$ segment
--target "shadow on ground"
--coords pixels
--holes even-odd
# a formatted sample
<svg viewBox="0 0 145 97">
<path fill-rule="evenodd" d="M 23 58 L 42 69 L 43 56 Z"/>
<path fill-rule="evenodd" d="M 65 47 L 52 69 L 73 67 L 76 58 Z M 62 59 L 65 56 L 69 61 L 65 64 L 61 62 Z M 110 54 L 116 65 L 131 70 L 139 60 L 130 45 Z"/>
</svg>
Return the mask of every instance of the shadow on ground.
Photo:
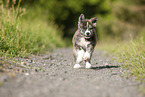
<svg viewBox="0 0 145 97">
<path fill-rule="evenodd" d="M 121 66 L 111 66 L 108 65 L 104 66 L 97 66 L 90 68 L 95 70 L 106 69 L 115 68 L 119 68 Z"/>
</svg>

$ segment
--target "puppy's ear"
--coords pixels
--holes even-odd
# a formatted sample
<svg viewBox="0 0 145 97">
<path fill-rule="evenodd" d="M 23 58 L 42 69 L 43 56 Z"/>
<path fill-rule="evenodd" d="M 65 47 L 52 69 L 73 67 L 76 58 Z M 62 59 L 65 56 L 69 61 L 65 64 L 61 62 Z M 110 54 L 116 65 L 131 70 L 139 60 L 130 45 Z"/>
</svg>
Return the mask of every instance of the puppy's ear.
<svg viewBox="0 0 145 97">
<path fill-rule="evenodd" d="M 95 17 L 93 18 L 91 18 L 91 22 L 92 22 L 94 27 L 96 27 L 96 24 L 98 19 Z"/>
<path fill-rule="evenodd" d="M 78 23 L 78 27 L 79 29 L 81 24 L 85 19 L 84 14 L 81 14 L 79 17 Z"/>
</svg>

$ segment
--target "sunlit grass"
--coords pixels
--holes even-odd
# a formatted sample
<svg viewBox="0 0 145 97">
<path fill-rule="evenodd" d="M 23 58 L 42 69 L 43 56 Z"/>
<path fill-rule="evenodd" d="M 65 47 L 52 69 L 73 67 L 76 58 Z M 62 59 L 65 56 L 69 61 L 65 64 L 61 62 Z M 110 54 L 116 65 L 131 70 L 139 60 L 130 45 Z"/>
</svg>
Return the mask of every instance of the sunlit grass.
<svg viewBox="0 0 145 97">
<path fill-rule="evenodd" d="M 118 60 L 119 62 L 125 64 L 123 65 L 126 69 L 127 67 L 130 71 L 130 74 L 134 76 L 135 76 L 136 79 L 142 81 L 144 81 L 145 77 L 145 64 L 144 66 L 145 60 L 145 48 L 144 43 L 140 42 L 132 41 L 128 43 L 127 43 L 122 46 L 119 47 L 116 51 L 116 53 L 119 59 Z"/>
<path fill-rule="evenodd" d="M 36 20 L 28 20 L 23 18 L 24 15 L 26 10 L 22 8 L 19 7 L 20 1 L 18 5 L 15 9 L 13 4 L 12 3 L 12 7 L 7 7 L 2 3 L 0 6 L 0 53 L 1 57 L 13 56 L 20 56 L 22 57 L 32 53 L 38 53 L 47 49 L 51 49 L 55 47 L 65 46 L 64 45 L 64 43 L 61 37 L 62 34 L 60 29 L 55 25 L 52 23 L 47 23 L 48 21 L 45 22 L 45 21 L 38 18 L 36 22 Z M 31 15 L 30 13 L 29 15 Z"/>
<path fill-rule="evenodd" d="M 99 45 L 97 49 L 99 49 L 100 51 L 100 49 L 108 51 L 110 55 L 111 54 L 113 56 L 113 60 L 117 60 L 117 62 L 121 64 L 122 68 L 128 70 L 129 72 L 129 74 L 128 75 L 133 77 L 138 81 L 144 85 L 145 84 L 145 44 L 144 39 L 143 37 L 136 40 L 132 40 L 129 42 L 118 42 L 114 44 L 109 44 Z M 143 87 L 141 86 L 142 87 L 142 91 L 145 92 L 144 90 L 145 90 L 144 86 Z"/>
</svg>

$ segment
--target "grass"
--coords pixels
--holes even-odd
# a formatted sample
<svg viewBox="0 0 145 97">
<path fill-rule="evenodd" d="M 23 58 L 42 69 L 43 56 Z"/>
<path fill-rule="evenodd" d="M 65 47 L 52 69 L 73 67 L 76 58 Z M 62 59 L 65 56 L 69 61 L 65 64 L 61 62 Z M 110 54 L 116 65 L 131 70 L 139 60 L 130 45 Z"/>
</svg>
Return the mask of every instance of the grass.
<svg viewBox="0 0 145 97">
<path fill-rule="evenodd" d="M 145 93 L 144 88 L 145 90 L 144 86 L 141 86 L 145 84 L 145 42 L 144 44 L 143 40 L 139 40 L 137 41 L 132 41 L 128 43 L 123 44 L 123 46 L 119 46 L 117 50 L 116 49 L 116 54 L 118 58 L 119 59 L 117 59 L 119 63 L 123 63 L 123 67 L 124 69 L 128 69 L 129 71 L 130 76 L 133 76 L 137 81 L 141 82 L 140 88 L 143 93 Z"/>
<path fill-rule="evenodd" d="M 17 6 L 18 7 L 14 7 L 14 4 L 12 4 L 12 7 L 8 7 L 8 6 L 1 3 L 0 8 L 0 53 L 1 57 L 6 57 L 10 56 L 12 57 L 19 56 L 23 57 L 33 53 L 38 53 L 47 49 L 51 49 L 56 47 L 60 47 L 65 45 L 63 40 L 62 39 L 61 34 L 62 36 L 61 30 L 53 23 L 52 22 L 48 23 L 44 19 L 42 20 L 39 18 L 37 18 L 37 13 L 35 13 L 36 15 L 35 19 L 29 19 L 29 20 L 25 18 L 27 10 L 20 8 L 20 0 Z M 27 13 L 27 15 L 31 16 L 31 13 Z"/>
<path fill-rule="evenodd" d="M 108 45 L 109 44 L 101 45 L 97 48 L 100 49 L 102 49 L 108 51 L 109 53 L 110 55 L 110 53 L 114 56 L 113 59 L 113 60 L 117 60 L 117 62 L 121 63 L 119 64 L 124 64 L 122 65 L 121 65 L 123 69 L 125 69 L 129 71 L 129 76 L 131 76 L 135 78 L 135 79 L 141 83 L 140 88 L 143 93 L 145 93 L 145 89 L 143 85 L 145 84 L 145 41 L 144 43 L 145 38 L 140 36 L 140 38 L 135 40 L 132 40 L 128 42 L 117 42 L 117 43 Z"/>
<path fill-rule="evenodd" d="M 145 64 L 144 66 L 145 60 L 145 48 L 144 43 L 140 42 L 132 41 L 131 42 L 124 44 L 117 49 L 116 53 L 119 59 L 118 60 L 119 62 L 124 64 L 123 66 L 128 69 L 130 70 L 130 74 L 136 77 L 136 79 L 142 81 L 140 82 L 144 81 L 145 77 Z"/>
</svg>

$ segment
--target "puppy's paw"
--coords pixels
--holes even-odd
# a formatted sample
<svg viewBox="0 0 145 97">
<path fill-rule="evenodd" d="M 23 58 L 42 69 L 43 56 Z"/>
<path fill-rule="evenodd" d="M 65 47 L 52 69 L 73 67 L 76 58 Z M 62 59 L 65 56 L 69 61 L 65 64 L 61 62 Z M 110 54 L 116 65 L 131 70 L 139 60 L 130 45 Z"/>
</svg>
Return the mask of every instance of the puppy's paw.
<svg viewBox="0 0 145 97">
<path fill-rule="evenodd" d="M 88 62 L 86 62 L 86 68 L 89 69 L 92 67 L 90 63 Z"/>
<path fill-rule="evenodd" d="M 78 64 L 76 64 L 75 63 L 74 68 L 79 69 L 77 68 L 81 68 L 82 67 Z"/>
</svg>

